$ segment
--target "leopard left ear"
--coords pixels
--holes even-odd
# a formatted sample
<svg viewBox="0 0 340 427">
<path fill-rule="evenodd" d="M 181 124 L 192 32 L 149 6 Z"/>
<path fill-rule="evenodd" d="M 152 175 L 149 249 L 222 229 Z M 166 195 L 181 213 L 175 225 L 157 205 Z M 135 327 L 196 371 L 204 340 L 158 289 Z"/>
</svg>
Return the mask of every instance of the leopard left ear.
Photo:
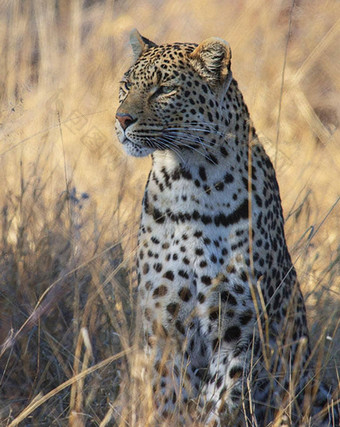
<svg viewBox="0 0 340 427">
<path fill-rule="evenodd" d="M 133 29 L 130 34 L 130 42 L 133 52 L 135 61 L 148 49 L 153 47 L 157 47 L 157 45 L 140 34 L 137 29 Z"/>
<path fill-rule="evenodd" d="M 206 78 L 211 85 L 216 86 L 223 83 L 226 79 L 230 71 L 231 61 L 231 50 L 229 44 L 221 38 L 213 37 L 202 41 L 189 56 L 192 64 L 195 69 L 202 77 Z"/>
</svg>

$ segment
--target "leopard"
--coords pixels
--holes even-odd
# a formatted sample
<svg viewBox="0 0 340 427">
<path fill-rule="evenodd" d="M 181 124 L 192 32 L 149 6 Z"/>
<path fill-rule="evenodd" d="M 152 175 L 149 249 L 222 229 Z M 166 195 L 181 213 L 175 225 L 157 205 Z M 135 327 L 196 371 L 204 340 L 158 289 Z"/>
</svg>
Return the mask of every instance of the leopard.
<svg viewBox="0 0 340 427">
<path fill-rule="evenodd" d="M 231 70 L 231 48 L 227 42 L 215 36 L 199 43 L 156 44 L 133 29 L 130 38 L 133 55 L 133 63 L 120 81 L 119 104 L 115 118 L 115 127 L 119 141 L 128 155 L 136 157 L 151 156 L 152 162 L 143 197 L 136 258 L 138 278 L 138 303 L 143 325 L 143 345 L 150 364 L 153 400 L 158 425 L 185 425 L 190 422 L 214 426 L 236 426 L 297 425 L 336 425 L 338 417 L 330 388 L 319 381 L 311 363 L 311 348 L 303 296 L 286 242 L 280 192 L 274 168 L 260 141 L 241 92 Z"/>
</svg>

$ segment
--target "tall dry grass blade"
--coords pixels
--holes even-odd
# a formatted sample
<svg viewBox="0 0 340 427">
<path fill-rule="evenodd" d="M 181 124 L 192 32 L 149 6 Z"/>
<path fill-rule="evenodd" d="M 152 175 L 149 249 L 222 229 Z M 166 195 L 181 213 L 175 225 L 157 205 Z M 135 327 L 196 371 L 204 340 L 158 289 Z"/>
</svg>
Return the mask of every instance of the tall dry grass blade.
<svg viewBox="0 0 340 427">
<path fill-rule="evenodd" d="M 281 76 L 280 96 L 279 98 L 278 113 L 276 127 L 275 151 L 274 164 L 275 170 L 277 167 L 277 159 L 278 147 L 280 135 L 281 117 L 282 103 L 284 86 L 286 66 L 288 53 L 288 48 L 291 35 L 292 27 L 292 20 L 295 3 L 295 0 L 292 0 L 291 8 L 290 9 L 289 24 L 286 41 L 284 55 Z"/>
</svg>

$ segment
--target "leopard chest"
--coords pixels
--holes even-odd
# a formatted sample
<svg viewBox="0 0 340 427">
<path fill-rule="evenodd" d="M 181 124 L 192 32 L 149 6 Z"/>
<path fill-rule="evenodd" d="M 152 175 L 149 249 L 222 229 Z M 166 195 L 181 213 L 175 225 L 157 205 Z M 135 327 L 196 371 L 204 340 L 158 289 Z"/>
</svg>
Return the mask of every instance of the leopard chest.
<svg viewBox="0 0 340 427">
<path fill-rule="evenodd" d="M 211 182 L 198 186 L 194 173 L 178 178 L 176 170 L 152 171 L 145 191 L 139 238 L 138 263 L 140 301 L 144 312 L 144 318 L 148 329 L 153 330 L 157 321 L 167 328 L 174 324 L 180 332 L 184 332 L 184 324 L 197 316 L 202 319 L 211 317 L 211 312 L 219 303 L 219 297 L 229 295 L 224 302 L 225 307 L 237 313 L 242 311 L 251 299 L 247 285 L 248 276 L 246 263 L 248 238 L 248 198 L 238 197 L 234 200 L 230 195 L 237 193 L 239 184 L 235 182 L 219 186 Z"/>
</svg>

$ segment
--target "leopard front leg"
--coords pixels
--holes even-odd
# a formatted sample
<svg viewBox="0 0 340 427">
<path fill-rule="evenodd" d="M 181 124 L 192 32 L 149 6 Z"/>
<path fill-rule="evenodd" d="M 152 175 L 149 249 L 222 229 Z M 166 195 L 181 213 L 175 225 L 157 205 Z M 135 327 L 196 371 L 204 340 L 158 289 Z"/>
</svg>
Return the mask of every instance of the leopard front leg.
<svg viewBox="0 0 340 427">
<path fill-rule="evenodd" d="M 246 420 L 249 415 L 248 406 L 249 405 L 248 398 L 249 391 L 248 386 L 250 367 L 250 342 L 240 342 L 231 349 L 230 342 L 227 346 L 223 341 L 225 337 L 221 340 L 216 339 L 213 343 L 213 349 L 211 358 L 208 379 L 202 390 L 202 396 L 205 403 L 206 412 L 208 413 L 206 420 L 208 425 L 239 426 L 247 425 Z M 226 333 L 237 332 L 236 327 L 231 331 Z"/>
<path fill-rule="evenodd" d="M 256 318 L 251 296 L 247 288 L 236 285 L 232 286 L 222 283 L 215 292 L 206 293 L 204 297 L 198 297 L 201 302 L 200 311 L 200 317 L 202 321 L 203 335 L 209 337 L 209 359 L 208 363 L 209 371 L 201 391 L 201 400 L 203 404 L 202 418 L 207 425 L 217 425 L 230 426 L 247 425 L 249 414 L 249 385 L 251 385 L 251 379 L 256 369 L 256 360 L 258 349 L 256 334 Z"/>
<path fill-rule="evenodd" d="M 148 345 L 146 349 L 151 365 L 150 370 L 153 398 L 156 411 L 156 417 L 160 423 L 165 422 L 165 425 L 183 425 L 187 423 L 191 423 L 195 417 L 196 399 L 200 388 L 201 382 L 200 376 L 197 373 L 197 368 L 191 359 L 188 351 L 186 351 L 188 345 L 192 340 L 188 334 L 187 338 L 180 344 L 181 350 L 177 339 L 167 337 L 166 339 L 158 337 L 152 348 Z M 151 336 L 148 341 L 154 341 L 157 337 Z"/>
</svg>

